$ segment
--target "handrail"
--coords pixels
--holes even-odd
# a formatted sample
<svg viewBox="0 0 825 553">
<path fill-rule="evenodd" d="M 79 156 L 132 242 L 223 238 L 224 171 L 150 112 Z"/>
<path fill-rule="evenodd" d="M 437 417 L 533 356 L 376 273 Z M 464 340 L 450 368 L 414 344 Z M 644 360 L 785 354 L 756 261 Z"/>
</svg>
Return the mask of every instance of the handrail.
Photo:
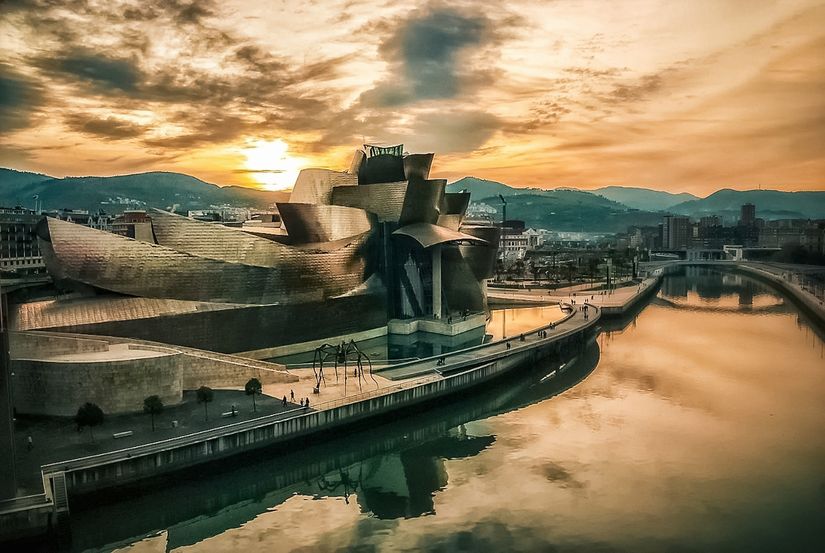
<svg viewBox="0 0 825 553">
<path fill-rule="evenodd" d="M 392 385 L 319 403 L 311 411 L 306 408 L 297 408 L 203 430 L 152 442 L 111 451 L 42 465 L 41 470 L 45 478 L 49 474 L 87 468 L 107 463 L 112 460 L 150 455 L 166 449 L 171 445 L 178 447 L 190 445 L 229 434 L 249 430 L 273 423 L 291 420 L 316 412 L 362 401 L 416 387 L 432 382 L 459 376 L 469 371 L 465 371 L 444 376 L 435 372 L 431 375 L 411 378 Z M 529 348 L 531 344 L 516 344 L 509 350 L 498 351 L 467 361 L 459 361 L 454 364 L 457 368 L 464 364 L 472 363 L 479 365 L 469 370 L 475 370 L 488 365 L 495 360 Z M 434 361 L 439 357 L 453 356 L 513 341 L 512 337 L 424 359 L 416 362 Z M 558 339 L 591 326 L 597 321 L 601 310 L 592 305 L 597 312 L 584 325 L 542 338 L 540 342 Z M 523 334 L 527 335 L 534 334 L 541 330 L 552 329 L 574 317 L 578 311 L 574 310 L 559 320 L 533 329 Z"/>
<path fill-rule="evenodd" d="M 0 500 L 0 513 L 10 513 L 15 511 L 28 509 L 32 507 L 52 505 L 52 503 L 47 497 L 45 493 L 40 493 L 31 495 L 11 498 L 10 499 Z"/>
</svg>

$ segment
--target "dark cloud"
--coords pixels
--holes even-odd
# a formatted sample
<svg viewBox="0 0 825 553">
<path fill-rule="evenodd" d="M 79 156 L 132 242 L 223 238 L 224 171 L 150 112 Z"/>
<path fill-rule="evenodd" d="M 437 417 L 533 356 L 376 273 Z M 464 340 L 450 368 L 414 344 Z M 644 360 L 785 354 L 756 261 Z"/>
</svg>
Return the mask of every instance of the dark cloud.
<svg viewBox="0 0 825 553">
<path fill-rule="evenodd" d="M 143 126 L 121 119 L 113 117 L 99 118 L 81 113 L 74 113 L 64 117 L 64 123 L 72 130 L 79 133 L 117 140 L 137 137 L 143 135 L 146 130 Z"/>
<path fill-rule="evenodd" d="M 38 70 L 43 80 L 52 85 L 51 104 L 69 111 L 77 98 L 98 102 L 95 107 L 121 113 L 137 110 L 152 111 L 158 120 L 172 123 L 183 130 L 179 135 L 145 138 L 146 145 L 166 149 L 181 149 L 231 140 L 247 134 L 267 135 L 290 130 L 309 131 L 323 129 L 339 110 L 340 94 L 325 83 L 338 77 L 342 66 L 351 56 L 324 57 L 303 64 L 273 53 L 240 34 L 223 30 L 212 3 L 151 0 L 122 6 L 91 6 L 51 0 L 27 3 L 26 10 L 19 10 L 30 34 L 39 36 L 45 46 L 32 52 L 23 62 Z M 74 116 L 66 122 L 74 131 L 113 138 L 139 137 L 149 130 L 129 125 L 121 119 L 83 121 Z M 160 59 L 147 57 L 159 28 L 180 45 L 183 55 Z M 104 50 L 93 46 L 86 36 L 65 29 L 105 27 L 114 45 Z M 198 59 L 220 60 L 219 68 L 207 69 Z M 67 26 L 64 15 L 68 8 L 78 20 Z"/>
<path fill-rule="evenodd" d="M 88 83 L 93 87 L 103 92 L 119 92 L 134 93 L 143 77 L 134 59 L 130 59 L 110 57 L 102 53 L 84 50 L 80 50 L 64 55 L 59 55 L 55 57 L 44 57 L 37 60 L 36 66 L 43 70 L 46 76 L 56 74 Z"/>
<path fill-rule="evenodd" d="M 16 72 L 6 64 L 0 64 L 0 127 L 6 132 L 28 127 L 32 119 L 43 100 L 41 87 L 35 81 Z"/>
<path fill-rule="evenodd" d="M 374 25 L 371 30 L 375 32 L 385 31 L 387 35 L 379 48 L 379 54 L 389 64 L 390 74 L 386 79 L 361 95 L 360 103 L 367 107 L 395 107 L 430 99 L 452 99 L 492 82 L 496 72 L 489 68 L 477 67 L 473 62 L 473 54 L 498 44 L 506 35 L 505 31 L 517 22 L 510 16 L 496 22 L 477 10 L 459 10 L 438 6 L 414 11 L 401 19 Z"/>
</svg>

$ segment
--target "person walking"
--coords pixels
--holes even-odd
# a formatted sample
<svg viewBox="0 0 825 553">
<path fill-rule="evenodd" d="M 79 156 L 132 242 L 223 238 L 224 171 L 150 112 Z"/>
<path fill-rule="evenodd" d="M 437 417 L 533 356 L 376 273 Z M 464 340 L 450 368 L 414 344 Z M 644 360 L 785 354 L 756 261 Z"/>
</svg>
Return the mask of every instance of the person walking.
<svg viewBox="0 0 825 553">
<path fill-rule="evenodd" d="M 295 398 L 294 390 L 291 389 L 290 392 L 290 399 L 293 403 Z"/>
<path fill-rule="evenodd" d="M 309 399 L 308 396 L 305 400 L 305 404 L 304 406 L 307 410 L 309 407 Z"/>
<path fill-rule="evenodd" d="M 28 435 L 27 440 L 27 450 L 30 451 L 33 449 L 33 439 L 31 435 Z"/>
<path fill-rule="evenodd" d="M 287 397 L 285 394 L 282 401 L 283 407 L 286 407 L 287 405 Z"/>
</svg>

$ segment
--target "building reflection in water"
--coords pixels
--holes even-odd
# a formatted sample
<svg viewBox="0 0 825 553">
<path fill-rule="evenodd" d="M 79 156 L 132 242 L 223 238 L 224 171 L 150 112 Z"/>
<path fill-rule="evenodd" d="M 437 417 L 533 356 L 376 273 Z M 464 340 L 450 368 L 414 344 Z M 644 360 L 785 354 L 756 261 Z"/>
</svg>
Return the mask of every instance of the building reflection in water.
<svg viewBox="0 0 825 553">
<path fill-rule="evenodd" d="M 358 464 L 357 468 L 342 469 L 335 475 L 325 475 L 318 480 L 319 493 L 327 497 L 343 496 L 348 504 L 351 494 L 355 494 L 362 512 L 368 512 L 381 519 L 410 518 L 435 513 L 433 498 L 435 492 L 445 487 L 449 481 L 444 460 L 475 456 L 495 442 L 495 436 L 468 436 L 462 424 L 458 429 L 454 429 L 447 435 L 401 452 L 373 457 Z"/>
<path fill-rule="evenodd" d="M 583 350 L 571 352 L 564 358 L 535 367 L 462 398 L 456 397 L 417 413 L 365 431 L 355 432 L 344 438 L 310 444 L 294 444 L 279 455 L 268 450 L 218 466 L 195 467 L 168 484 L 110 498 L 97 497 L 85 505 L 78 500 L 72 514 L 72 550 L 110 549 L 145 539 L 162 532 L 168 550 L 195 544 L 249 523 L 268 511 L 280 509 L 293 497 L 339 498 L 380 520 L 412 518 L 434 513 L 434 496 L 449 484 L 446 460 L 472 458 L 496 442 L 495 435 L 466 432 L 463 424 L 501 414 L 546 400 L 571 388 L 588 376 L 598 364 L 600 353 L 596 342 L 591 340 Z M 104 512 L 108 522 L 102 526 L 98 523 Z"/>
</svg>

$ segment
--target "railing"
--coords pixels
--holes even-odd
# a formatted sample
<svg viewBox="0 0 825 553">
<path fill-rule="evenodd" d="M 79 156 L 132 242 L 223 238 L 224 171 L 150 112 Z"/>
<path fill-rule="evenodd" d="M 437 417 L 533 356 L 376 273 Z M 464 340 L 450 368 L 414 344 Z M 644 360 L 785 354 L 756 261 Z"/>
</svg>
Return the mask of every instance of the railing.
<svg viewBox="0 0 825 553">
<path fill-rule="evenodd" d="M 89 468 L 125 457 L 130 458 L 148 455 L 166 450 L 171 446 L 178 447 L 191 445 L 229 434 L 250 430 L 273 423 L 288 421 L 315 412 L 366 400 L 422 385 L 432 381 L 441 380 L 437 375 L 413 379 L 398 384 L 321 402 L 309 409 L 301 407 L 282 412 L 276 413 L 170 438 L 146 444 L 142 444 L 108 452 L 43 465 L 41 469 L 44 475 L 60 472 Z"/>
<path fill-rule="evenodd" d="M 11 513 L 16 511 L 25 510 L 42 506 L 49 506 L 53 504 L 47 497 L 45 493 L 41 493 L 33 495 L 17 497 L 0 501 L 0 514 L 5 513 Z"/>
<path fill-rule="evenodd" d="M 431 375 L 408 379 L 392 385 L 352 395 L 325 401 L 312 406 L 312 411 L 306 408 L 297 408 L 183 435 L 103 453 L 42 465 L 41 470 L 45 479 L 56 473 L 90 468 L 126 458 L 141 457 L 161 452 L 173 448 L 185 447 L 213 439 L 254 429 L 272 424 L 296 419 L 318 411 L 332 409 L 413 388 L 437 381 L 462 375 L 469 371 L 443 376 L 434 371 Z M 480 356 L 470 361 L 460 361 L 454 364 L 458 369 L 463 364 L 473 363 L 479 365 L 472 370 L 486 366 L 497 359 L 530 348 L 531 344 L 517 344 L 509 350 L 497 351 L 485 356 Z M 425 359 L 421 362 L 435 362 L 437 358 L 454 356 L 503 344 L 514 339 L 512 337 Z M 592 306 L 596 311 L 593 317 L 580 327 L 573 328 L 539 339 L 539 343 L 564 337 L 594 324 L 600 311 L 596 306 Z M 575 309 L 561 319 L 522 334 L 526 336 L 545 330 L 556 330 L 559 325 L 568 321 L 577 314 Z M 447 370 L 449 366 L 441 366 L 439 370 Z"/>
</svg>

